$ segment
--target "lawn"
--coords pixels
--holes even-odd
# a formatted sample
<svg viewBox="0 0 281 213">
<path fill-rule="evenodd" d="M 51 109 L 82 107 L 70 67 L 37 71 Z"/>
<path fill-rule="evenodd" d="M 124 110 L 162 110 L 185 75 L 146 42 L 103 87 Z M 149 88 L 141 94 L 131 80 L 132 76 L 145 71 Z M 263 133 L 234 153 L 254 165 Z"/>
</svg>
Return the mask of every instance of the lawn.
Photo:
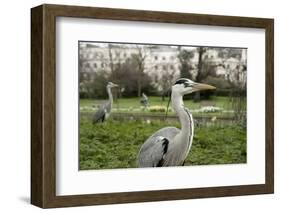
<svg viewBox="0 0 281 213">
<path fill-rule="evenodd" d="M 165 113 L 168 100 L 166 97 L 163 102 L 161 97 L 153 96 L 149 98 L 149 107 L 146 109 L 140 105 L 140 99 L 136 97 L 137 98 L 121 98 L 114 101 L 113 108 L 112 112 L 117 112 L 122 113 L 120 112 L 131 113 Z M 212 100 L 206 100 L 199 102 L 195 102 L 192 100 L 184 100 L 184 105 L 191 110 L 194 115 L 202 115 L 206 114 L 206 112 L 201 112 L 202 107 L 211 106 L 219 108 L 219 111 L 210 113 L 211 112 L 207 112 L 207 114 L 212 116 L 227 115 L 233 113 L 233 109 L 228 97 L 212 97 Z M 102 100 L 80 99 L 80 113 L 87 112 L 94 112 L 100 105 L 107 100 Z M 170 104 L 169 114 L 173 114 Z"/>
<path fill-rule="evenodd" d="M 123 122 L 110 119 L 104 123 L 93 125 L 86 119 L 80 120 L 80 147 L 79 164 L 81 170 L 98 169 L 129 168 L 137 167 L 136 160 L 139 149 L 145 140 L 152 134 L 160 128 L 171 125 L 179 127 L 179 123 L 172 121 L 161 122 L 156 120 L 148 123 L 144 121 L 127 121 Z M 202 165 L 225 164 L 231 164 L 246 163 L 246 128 L 235 124 L 218 125 L 214 124 L 207 126 L 203 126 L 195 128 L 195 134 L 191 151 L 186 160 L 185 165 Z"/>
<path fill-rule="evenodd" d="M 184 102 L 185 106 L 189 106 L 187 107 L 191 109 L 196 109 L 200 108 L 201 105 L 205 103 L 205 104 L 209 103 L 212 105 L 226 109 L 231 109 L 231 108 L 228 97 L 219 96 L 217 96 L 208 101 L 195 102 L 192 100 L 184 100 Z M 140 107 L 140 100 L 137 96 L 133 98 L 121 98 L 114 101 L 114 108 L 118 108 L 116 107 L 123 108 Z M 98 105 L 106 101 L 106 100 L 86 99 L 80 99 L 80 107 L 91 107 L 94 105 Z M 163 102 L 161 97 L 156 96 L 152 96 L 150 97 L 149 98 L 149 102 L 150 106 L 156 106 L 154 105 L 161 106 L 166 106 L 168 101 L 167 97 Z"/>
</svg>

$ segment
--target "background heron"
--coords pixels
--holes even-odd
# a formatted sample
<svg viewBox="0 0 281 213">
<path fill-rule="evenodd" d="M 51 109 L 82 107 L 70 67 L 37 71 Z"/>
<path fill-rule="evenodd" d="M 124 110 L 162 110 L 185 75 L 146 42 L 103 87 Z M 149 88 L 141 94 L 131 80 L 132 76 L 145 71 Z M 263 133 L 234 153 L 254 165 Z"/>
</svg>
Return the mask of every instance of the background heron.
<svg viewBox="0 0 281 213">
<path fill-rule="evenodd" d="M 142 93 L 142 97 L 140 101 L 140 102 L 145 108 L 146 109 L 149 105 L 149 100 L 146 94 L 144 93 Z"/>
<path fill-rule="evenodd" d="M 172 106 L 176 113 L 179 119 L 181 125 L 181 129 L 174 127 L 166 127 L 159 130 L 149 137 L 142 146 L 139 153 L 138 158 L 138 167 L 156 167 L 173 166 L 177 166 L 184 165 L 184 162 L 190 150 L 192 144 L 194 127 L 193 120 L 191 113 L 184 106 L 183 100 L 183 96 L 197 91 L 215 89 L 215 87 L 205 84 L 197 83 L 185 78 L 182 78 L 177 80 L 175 84 L 172 86 L 171 99 Z"/>
<path fill-rule="evenodd" d="M 94 115 L 93 118 L 93 124 L 97 123 L 98 122 L 103 122 L 108 119 L 111 112 L 112 107 L 113 103 L 113 98 L 111 90 L 111 88 L 118 87 L 118 85 L 111 82 L 108 82 L 107 86 L 106 87 L 109 98 L 109 99 L 106 103 L 102 104 Z"/>
</svg>

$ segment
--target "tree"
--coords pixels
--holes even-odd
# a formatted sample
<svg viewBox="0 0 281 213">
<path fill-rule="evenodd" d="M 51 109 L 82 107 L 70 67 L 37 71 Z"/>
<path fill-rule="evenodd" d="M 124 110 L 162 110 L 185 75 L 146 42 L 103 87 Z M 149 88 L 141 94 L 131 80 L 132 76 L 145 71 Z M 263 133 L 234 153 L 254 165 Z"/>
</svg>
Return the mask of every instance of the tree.
<svg viewBox="0 0 281 213">
<path fill-rule="evenodd" d="M 191 72 L 192 68 L 192 64 L 191 60 L 194 56 L 194 52 L 189 50 L 183 49 L 182 49 L 180 45 L 178 48 L 178 52 L 179 52 L 177 56 L 180 63 L 180 69 L 181 77 L 190 78 L 188 79 L 193 79 L 192 73 Z"/>
<path fill-rule="evenodd" d="M 108 81 L 108 80 L 104 74 L 103 72 L 95 72 L 94 74 L 93 72 L 94 78 L 93 80 L 89 79 L 81 81 L 80 82 L 79 87 L 80 98 L 96 98 L 98 99 L 103 98 L 101 99 L 107 98 L 106 86 Z"/>
<path fill-rule="evenodd" d="M 139 97 L 141 97 L 142 92 L 142 88 L 143 80 L 145 65 L 145 59 L 146 59 L 148 55 L 149 49 L 144 47 L 143 45 L 136 45 L 136 47 L 137 53 L 132 55 L 133 60 L 136 62 L 137 66 L 137 92 L 138 90 L 137 95 Z"/>
<path fill-rule="evenodd" d="M 196 82 L 200 82 L 206 77 L 207 77 L 208 74 L 204 68 L 204 62 L 203 55 L 207 50 L 209 48 L 205 47 L 199 47 L 197 48 L 198 54 L 198 62 L 197 69 L 198 67 L 197 73 L 195 79 Z"/>
<path fill-rule="evenodd" d="M 114 72 L 110 73 L 109 80 L 114 82 L 118 84 L 123 91 L 122 96 L 127 97 L 133 97 L 137 96 L 138 92 L 138 83 L 139 77 L 138 75 L 139 73 L 137 61 L 133 60 L 133 54 L 132 57 L 127 58 L 123 63 L 120 63 L 120 65 L 116 66 Z M 151 85 L 151 80 L 149 76 L 145 73 L 143 73 L 142 76 L 142 92 L 145 92 L 146 94 L 150 94 L 153 89 Z"/>
<path fill-rule="evenodd" d="M 114 72 L 114 64 L 112 52 L 112 44 L 109 43 L 108 46 L 109 61 L 109 65 L 111 73 L 112 72 Z"/>
<path fill-rule="evenodd" d="M 197 49 L 198 53 L 198 57 L 197 72 L 195 79 L 196 82 L 202 82 L 208 75 L 208 73 L 204 66 L 204 61 L 203 57 L 204 53 L 208 50 L 208 47 L 198 47 Z M 199 91 L 195 93 L 194 97 L 194 101 L 200 101 L 200 93 Z"/>
<path fill-rule="evenodd" d="M 162 92 L 161 97 L 162 95 L 162 101 L 166 100 L 165 99 L 166 94 L 167 95 L 168 90 L 172 87 L 173 83 L 176 70 L 172 69 L 173 70 L 167 70 L 163 71 L 161 79 L 160 84 L 162 88 Z"/>
</svg>

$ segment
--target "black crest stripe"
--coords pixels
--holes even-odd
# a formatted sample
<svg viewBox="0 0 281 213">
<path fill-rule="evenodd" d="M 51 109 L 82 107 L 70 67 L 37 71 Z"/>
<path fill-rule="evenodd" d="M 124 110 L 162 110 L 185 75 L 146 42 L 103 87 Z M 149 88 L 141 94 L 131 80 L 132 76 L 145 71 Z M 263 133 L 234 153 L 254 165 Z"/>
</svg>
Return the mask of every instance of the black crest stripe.
<svg viewBox="0 0 281 213">
<path fill-rule="evenodd" d="M 175 85 L 178 84 L 182 84 L 187 82 L 187 80 L 185 79 L 180 79 L 176 81 L 175 84 Z"/>
</svg>

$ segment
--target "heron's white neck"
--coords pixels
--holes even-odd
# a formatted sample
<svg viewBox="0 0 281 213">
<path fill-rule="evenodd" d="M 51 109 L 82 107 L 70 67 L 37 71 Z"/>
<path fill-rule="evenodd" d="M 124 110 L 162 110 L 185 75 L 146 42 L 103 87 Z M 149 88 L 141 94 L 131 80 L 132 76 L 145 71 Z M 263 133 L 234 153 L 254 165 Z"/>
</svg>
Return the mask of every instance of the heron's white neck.
<svg viewBox="0 0 281 213">
<path fill-rule="evenodd" d="M 193 123 L 192 116 L 184 106 L 183 100 L 183 96 L 177 93 L 173 93 L 173 91 L 171 97 L 172 106 L 180 120 L 181 128 L 180 136 L 183 140 L 181 141 L 187 141 L 189 137 L 193 134 Z"/>
<path fill-rule="evenodd" d="M 107 91 L 111 105 L 113 104 L 113 98 L 112 94 L 111 89 L 110 87 L 107 87 Z"/>
</svg>

